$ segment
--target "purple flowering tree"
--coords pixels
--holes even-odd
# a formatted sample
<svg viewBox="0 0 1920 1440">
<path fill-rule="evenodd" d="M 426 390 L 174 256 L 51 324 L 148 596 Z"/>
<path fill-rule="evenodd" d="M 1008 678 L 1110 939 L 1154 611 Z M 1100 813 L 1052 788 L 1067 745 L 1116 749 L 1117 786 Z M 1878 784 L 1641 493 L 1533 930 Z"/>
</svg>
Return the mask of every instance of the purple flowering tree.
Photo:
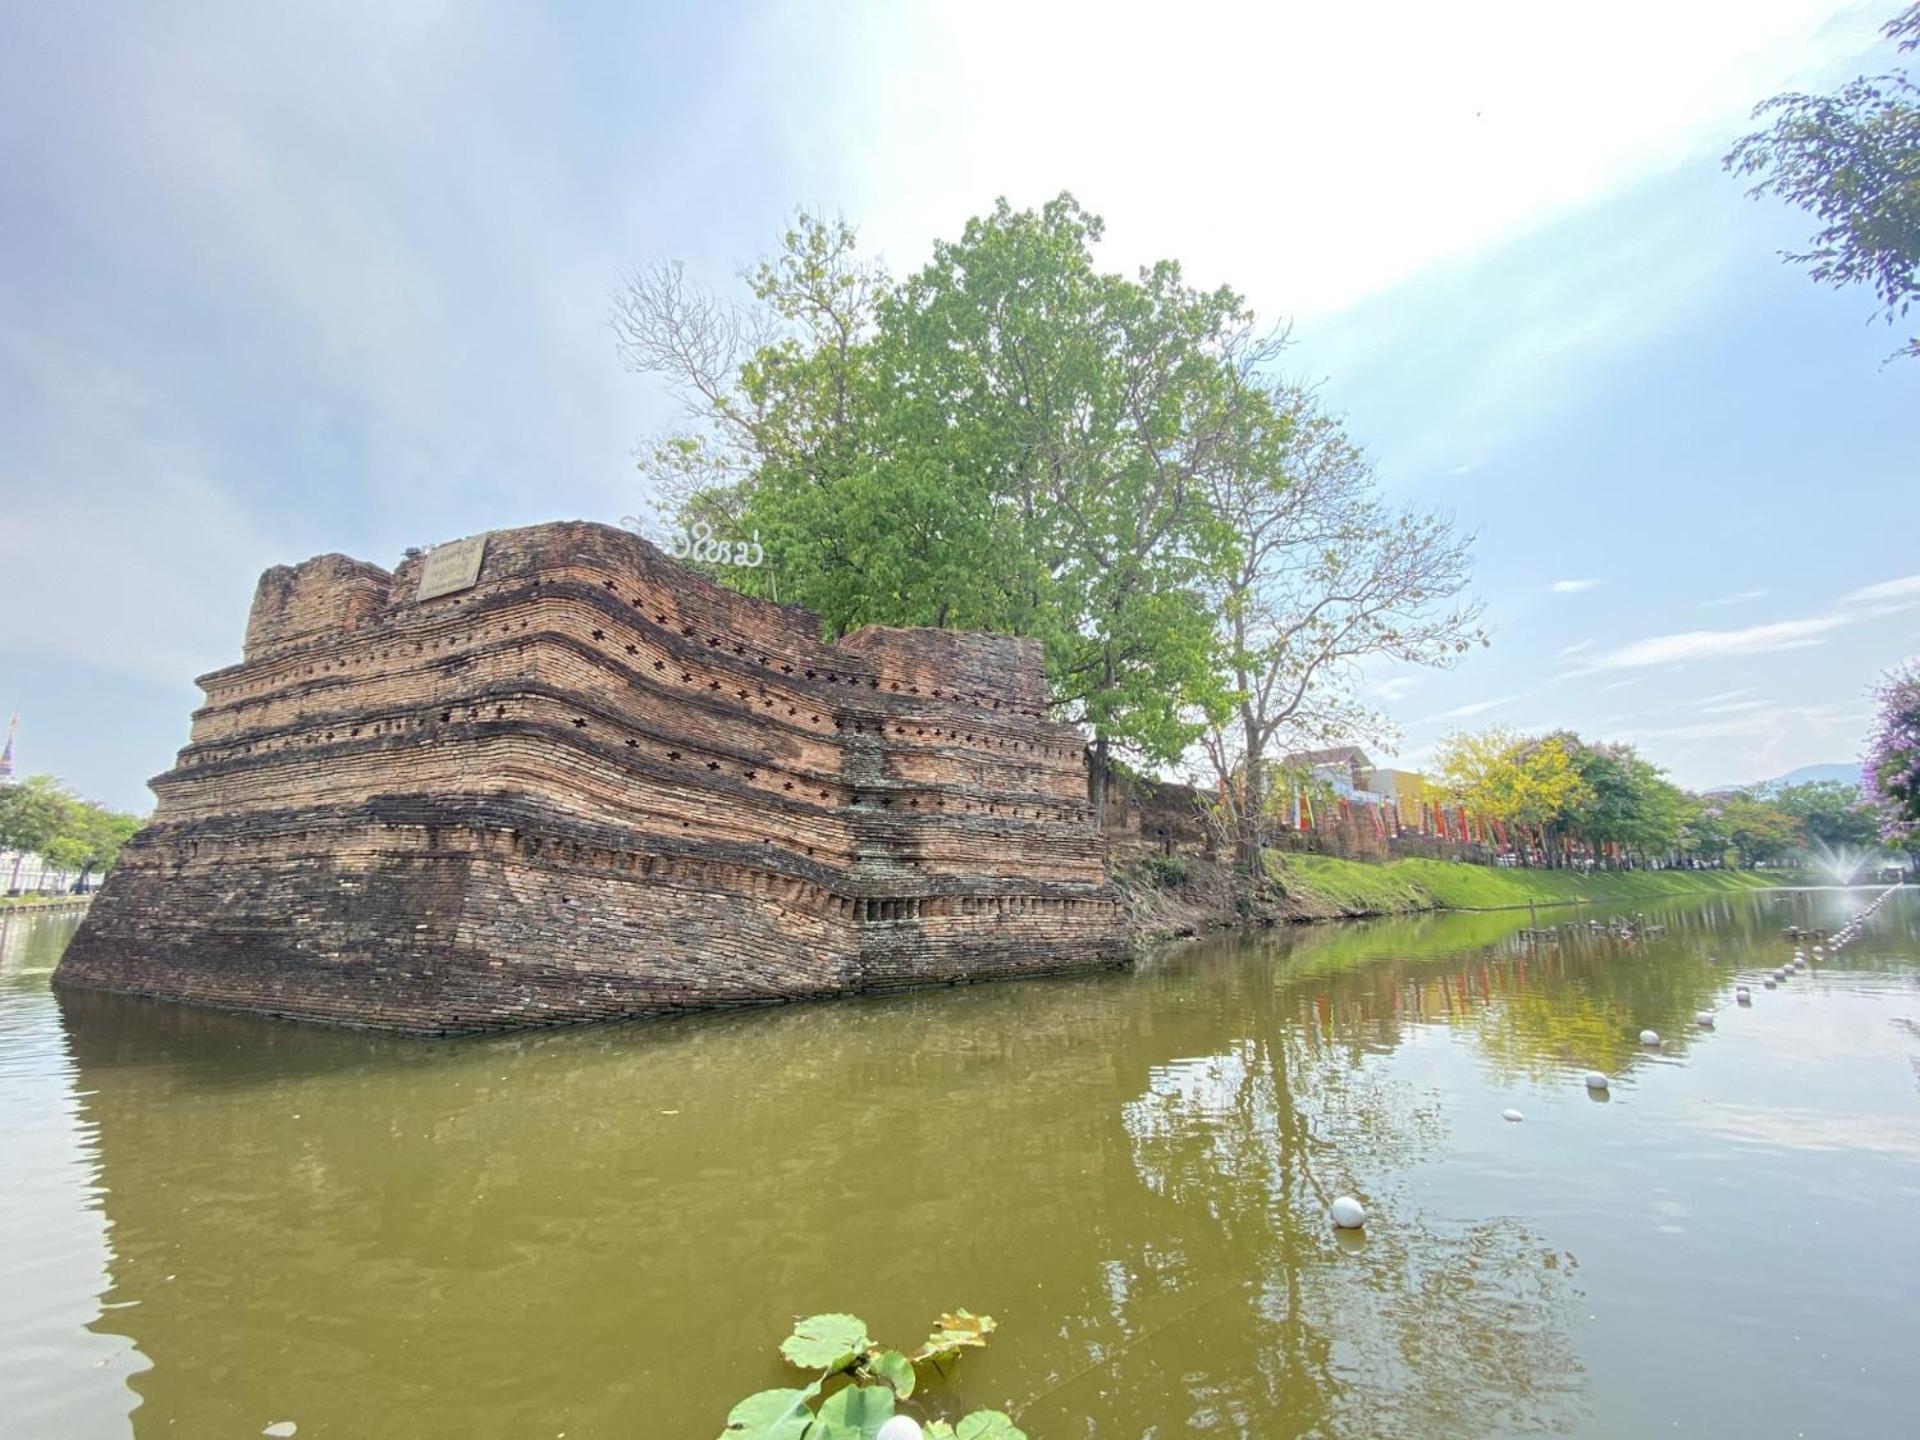
<svg viewBox="0 0 1920 1440">
<path fill-rule="evenodd" d="M 1879 812 L 1884 840 L 1911 849 L 1920 843 L 1920 661 L 1911 661 L 1887 674 L 1877 693 L 1880 709 L 1863 763 L 1864 796 Z"/>
</svg>

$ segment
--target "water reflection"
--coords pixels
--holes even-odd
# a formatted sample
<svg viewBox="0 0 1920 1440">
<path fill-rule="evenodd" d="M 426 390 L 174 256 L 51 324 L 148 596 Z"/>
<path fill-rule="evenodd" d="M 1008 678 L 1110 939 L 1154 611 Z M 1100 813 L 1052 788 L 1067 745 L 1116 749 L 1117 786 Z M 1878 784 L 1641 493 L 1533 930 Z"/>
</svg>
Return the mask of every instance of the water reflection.
<svg viewBox="0 0 1920 1440">
<path fill-rule="evenodd" d="M 1186 1371 L 1191 1429 L 1217 1424 L 1231 1433 L 1421 1435 L 1555 1429 L 1582 1390 L 1582 1369 L 1570 1335 L 1575 1263 L 1513 1218 L 1453 1226 L 1425 1218 L 1403 1181 L 1407 1164 L 1445 1141 L 1445 1123 L 1439 1103 L 1370 1063 L 1379 1043 L 1371 1025 L 1347 1034 L 1301 1023 L 1268 1002 L 1283 996 L 1263 986 L 1246 1011 L 1254 1033 L 1226 1052 L 1155 1068 L 1147 1091 L 1124 1109 L 1138 1171 L 1150 1191 L 1173 1202 L 1180 1217 L 1203 1217 L 1245 1274 L 1246 1306 L 1200 1349 L 1216 1367 Z M 1375 1221 L 1363 1237 L 1330 1231 L 1326 1207 L 1340 1193 L 1359 1193 L 1373 1208 Z M 1176 1273 L 1171 1282 L 1184 1289 L 1201 1277 Z M 1231 1383 L 1223 1383 L 1217 1362 L 1229 1357 Z"/>
<path fill-rule="evenodd" d="M 1661 907 L 1666 936 L 1629 944 L 1583 925 L 1528 942 L 1523 915 L 1454 916 L 1284 932 L 1194 949 L 1136 972 L 607 1029 L 425 1044 L 81 993 L 54 1001 L 18 964 L 0 994 L 0 1077 L 31 1068 L 64 1154 L 33 1157 L 56 1202 L 0 1221 L 13 1249 L 82 1221 L 92 1244 L 0 1345 L 0 1414 L 36 1395 L 57 1434 L 126 1434 L 145 1436 L 247 1434 L 290 1417 L 305 1435 L 712 1434 L 729 1400 L 782 1378 L 765 1358 L 794 1313 L 852 1308 L 886 1336 L 913 1337 L 937 1309 L 963 1304 L 1000 1317 L 1000 1343 L 964 1367 L 962 1401 L 1016 1407 L 1034 1436 L 1624 1434 L 1686 1420 L 1694 1433 L 1742 1433 L 1815 1393 L 1761 1286 L 1796 1296 L 1798 1331 L 1828 1330 L 1870 1360 L 1912 1319 L 1904 1300 L 1828 1280 L 1836 1256 L 1900 1270 L 1920 1249 L 1889 1217 L 1920 1182 L 1906 1057 L 1920 1042 L 1887 1022 L 1886 995 L 1910 994 L 1920 906 L 1887 906 L 1857 950 L 1712 1036 L 1689 1027 L 1756 963 L 1779 963 L 1779 926 L 1839 913 L 1837 897 L 1727 898 Z M 1808 1187 L 1852 1186 L 1887 1204 L 1755 1267 L 1727 1268 L 1717 1248 L 1803 1216 Z M 1648 1374 L 1696 1362 L 1738 1391 L 1698 1411 Z M 1898 1388 L 1856 1380 L 1841 1405 L 1854 1434 L 1897 1412 Z M 1327 1227 L 1328 1198 L 1362 1195 L 1375 1217 L 1357 1241 Z M 1745 1329 L 1740 1360 L 1698 1350 L 1701 1313 Z M 1576 1072 L 1612 1070 L 1623 1104 L 1590 1106 Z M 68 1356 L 60 1384 L 34 1391 L 32 1353 Z M 1890 1097 L 1877 1077 L 1890 1054 L 1902 1078 Z M 1659 1053 L 1635 1044 L 1643 1026 L 1670 1037 Z"/>
<path fill-rule="evenodd" d="M 38 915 L 0 908 L 0 1156 L 5 1198 L 0 1210 L 0 1433 L 70 1437 L 121 1436 L 128 1433 L 126 1414 L 135 1402 L 124 1383 L 147 1363 L 99 1303 L 109 1283 L 109 1233 L 99 1209 L 97 1135 L 82 1111 L 78 1080 L 46 981 L 79 920 L 77 915 Z"/>
</svg>

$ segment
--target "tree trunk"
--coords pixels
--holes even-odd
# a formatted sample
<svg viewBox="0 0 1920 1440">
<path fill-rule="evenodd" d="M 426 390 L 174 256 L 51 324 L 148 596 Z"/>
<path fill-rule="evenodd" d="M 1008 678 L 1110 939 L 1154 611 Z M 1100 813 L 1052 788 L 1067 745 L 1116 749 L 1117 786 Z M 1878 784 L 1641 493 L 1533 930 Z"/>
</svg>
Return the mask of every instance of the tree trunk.
<svg viewBox="0 0 1920 1440">
<path fill-rule="evenodd" d="M 1089 799 L 1097 830 L 1103 830 L 1109 783 L 1110 748 L 1108 738 L 1100 724 L 1096 723 L 1089 780 Z M 1110 693 L 1113 687 L 1115 676 L 1111 644 L 1103 649 L 1102 664 L 1103 693 Z"/>
<path fill-rule="evenodd" d="M 1242 801 L 1238 819 L 1237 862 L 1242 871 L 1257 883 L 1264 879 L 1264 857 L 1266 778 L 1264 772 L 1264 745 L 1266 737 L 1249 700 L 1243 698 L 1239 707 L 1243 733 L 1243 770 Z M 1246 645 L 1245 618 L 1242 609 L 1234 607 L 1233 622 L 1236 654 L 1244 653 Z M 1235 682 L 1243 697 L 1251 695 L 1253 679 L 1242 665 L 1236 664 Z"/>
<path fill-rule="evenodd" d="M 1096 829 L 1103 829 L 1105 812 L 1108 797 L 1109 765 L 1109 747 L 1107 737 L 1102 733 L 1097 733 L 1090 751 L 1088 781 L 1088 794 Z"/>
<path fill-rule="evenodd" d="M 1243 872 L 1257 882 L 1264 877 L 1266 778 L 1264 771 L 1264 751 L 1253 728 L 1249 724 L 1243 762 L 1243 794 L 1239 826 L 1238 863 Z"/>
</svg>

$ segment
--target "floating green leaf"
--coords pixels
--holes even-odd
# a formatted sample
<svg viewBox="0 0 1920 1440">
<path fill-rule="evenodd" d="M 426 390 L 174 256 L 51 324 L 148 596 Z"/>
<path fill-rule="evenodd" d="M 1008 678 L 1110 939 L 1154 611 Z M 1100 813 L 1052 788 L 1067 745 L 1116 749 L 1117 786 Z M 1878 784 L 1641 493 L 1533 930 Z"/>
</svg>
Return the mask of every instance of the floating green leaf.
<svg viewBox="0 0 1920 1440">
<path fill-rule="evenodd" d="M 886 1350 L 873 1355 L 868 1362 L 871 1372 L 892 1388 L 897 1397 L 904 1399 L 913 1394 L 915 1375 L 911 1361 L 898 1350 Z"/>
<path fill-rule="evenodd" d="M 774 1389 L 758 1392 L 737 1403 L 728 1415 L 727 1427 L 719 1440 L 802 1440 L 813 1418 L 804 1404 L 819 1387 L 813 1386 L 806 1389 Z"/>
<path fill-rule="evenodd" d="M 894 1413 L 894 1394 L 884 1386 L 865 1387 L 850 1385 L 828 1398 L 822 1405 L 808 1440 L 872 1440 L 882 1426 Z"/>
<path fill-rule="evenodd" d="M 781 1354 L 791 1363 L 804 1369 L 832 1371 L 843 1368 L 871 1344 L 863 1321 L 852 1315 L 831 1313 L 808 1317 L 797 1322 L 791 1336 L 780 1345 Z"/>
</svg>

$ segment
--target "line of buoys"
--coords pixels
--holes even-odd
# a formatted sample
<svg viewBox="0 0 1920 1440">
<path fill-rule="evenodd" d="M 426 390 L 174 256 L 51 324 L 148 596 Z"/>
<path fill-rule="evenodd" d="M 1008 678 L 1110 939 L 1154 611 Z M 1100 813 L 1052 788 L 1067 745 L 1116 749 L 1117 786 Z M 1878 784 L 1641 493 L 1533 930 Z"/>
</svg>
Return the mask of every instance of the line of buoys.
<svg viewBox="0 0 1920 1440">
<path fill-rule="evenodd" d="M 1817 960 L 1836 953 L 1858 936 L 1865 922 L 1899 885 L 1891 886 L 1823 943 L 1812 945 L 1812 959 Z M 1329 1217 L 1335 1228 L 1354 1231 L 1365 1226 L 1368 1211 L 1357 1197 L 1342 1194 L 1329 1206 Z M 1811 964 L 1807 950 L 1796 947 L 1789 963 L 1776 968 L 1761 981 L 1764 988 L 1772 990 L 1796 972 L 1804 972 Z M 1582 1075 L 1585 1088 L 1598 1099 L 1610 1091 L 1610 1078 L 1599 1070 L 1589 1070 Z M 921 1440 L 918 1426 L 911 1433 L 903 1428 L 894 1434 L 893 1425 L 908 1417 L 894 1417 L 875 1440 Z M 1712 1010 L 1696 1011 L 1693 1022 L 1701 1029 L 1715 1029 L 1716 1017 Z M 1750 987 L 1741 983 L 1734 988 L 1734 1003 L 1745 1008 L 1753 1005 Z M 1654 1049 L 1662 1045 L 1662 1037 L 1653 1029 L 1643 1029 L 1639 1036 L 1641 1044 Z M 1512 1124 L 1524 1121 L 1523 1112 L 1510 1107 L 1502 1112 L 1502 1119 Z M 1821 933 L 1795 930 L 1790 934 Z M 1708 956 L 1708 964 L 1718 963 Z"/>
<path fill-rule="evenodd" d="M 1828 940 L 1827 953 L 1836 953 L 1859 936 L 1866 920 L 1881 907 L 1901 885 L 1900 881 L 1888 887 Z M 1818 944 L 1813 949 L 1816 956 L 1823 955 L 1822 948 Z"/>
</svg>

